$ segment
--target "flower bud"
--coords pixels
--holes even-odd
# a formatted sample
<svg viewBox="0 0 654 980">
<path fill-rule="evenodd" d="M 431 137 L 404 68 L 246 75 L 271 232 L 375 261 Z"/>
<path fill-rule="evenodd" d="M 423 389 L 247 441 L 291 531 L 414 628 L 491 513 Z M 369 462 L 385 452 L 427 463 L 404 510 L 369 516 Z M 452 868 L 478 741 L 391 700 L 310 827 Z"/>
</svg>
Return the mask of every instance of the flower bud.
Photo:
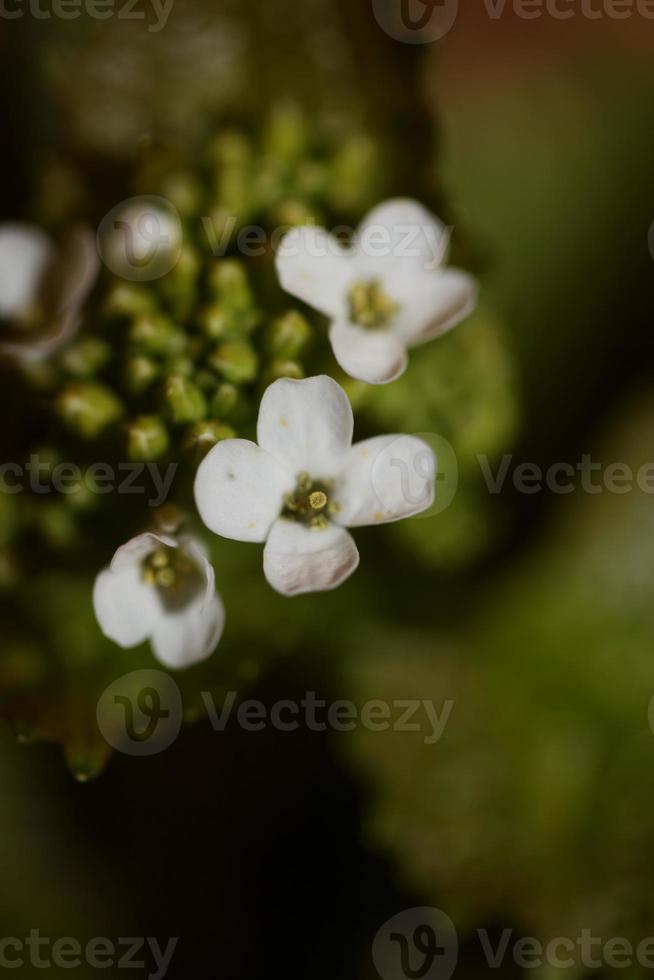
<svg viewBox="0 0 654 980">
<path fill-rule="evenodd" d="M 138 355 L 129 358 L 126 364 L 125 371 L 125 378 L 126 384 L 130 392 L 134 394 L 139 394 L 146 390 L 159 374 L 159 367 L 153 360 L 143 355 Z"/>
<path fill-rule="evenodd" d="M 209 159 L 216 164 L 222 165 L 245 166 L 251 158 L 251 146 L 246 136 L 237 130 L 225 130 L 215 137 L 209 146 L 208 153 Z"/>
<path fill-rule="evenodd" d="M 62 364 L 69 373 L 79 378 L 89 378 L 94 376 L 109 360 L 111 356 L 111 349 L 108 343 L 99 337 L 86 337 L 69 346 L 62 355 Z"/>
<path fill-rule="evenodd" d="M 227 382 L 220 384 L 215 393 L 211 405 L 212 414 L 219 418 L 229 417 L 236 407 L 239 399 L 239 391 L 236 386 Z"/>
<path fill-rule="evenodd" d="M 169 318 L 159 313 L 138 316 L 130 330 L 129 339 L 132 344 L 146 354 L 171 357 L 181 354 L 185 349 L 187 340 L 184 332 L 177 328 Z"/>
<path fill-rule="evenodd" d="M 68 385 L 59 395 L 56 402 L 56 410 L 68 427 L 79 436 L 88 439 L 96 438 L 107 428 L 122 418 L 124 411 L 123 405 L 112 390 L 101 384 L 93 382 L 76 382 Z"/>
<path fill-rule="evenodd" d="M 207 405 L 205 397 L 201 390 L 191 381 L 181 375 L 172 375 L 166 380 L 164 390 L 164 402 L 167 414 L 171 421 L 176 424 L 184 424 L 199 421 L 205 417 L 207 412 Z"/>
<path fill-rule="evenodd" d="M 191 454 L 198 463 L 208 452 L 214 446 L 222 440 L 234 438 L 237 434 L 231 427 L 215 420 L 206 420 L 195 424 L 186 431 L 182 444 L 183 452 Z"/>
<path fill-rule="evenodd" d="M 264 140 L 265 149 L 274 157 L 289 162 L 294 162 L 301 158 L 307 147 L 307 128 L 305 118 L 300 108 L 295 102 L 286 101 L 277 105 L 271 114 L 267 125 Z"/>
<path fill-rule="evenodd" d="M 130 461 L 147 462 L 157 460 L 166 454 L 170 447 L 169 435 L 163 420 L 158 416 L 142 416 L 128 423 L 127 430 L 127 450 Z"/>
<path fill-rule="evenodd" d="M 208 357 L 208 365 L 217 372 L 227 381 L 237 385 L 253 381 L 257 375 L 258 367 L 258 358 L 256 352 L 248 342 L 235 340 L 225 342 L 218 346 Z"/>
<path fill-rule="evenodd" d="M 202 310 L 198 316 L 198 324 L 203 333 L 210 339 L 221 339 L 227 336 L 230 332 L 230 318 L 223 307 L 217 303 L 213 303 Z"/>
<path fill-rule="evenodd" d="M 276 357 L 284 359 L 294 359 L 299 355 L 309 341 L 312 333 L 310 324 L 304 316 L 297 311 L 291 310 L 273 320 L 269 326 L 265 338 L 266 349 Z"/>
<path fill-rule="evenodd" d="M 105 302 L 105 313 L 109 316 L 124 316 L 132 318 L 140 315 L 152 313 L 156 310 L 156 302 L 152 292 L 143 286 L 132 283 L 118 282 L 112 286 Z"/>
<path fill-rule="evenodd" d="M 305 377 L 304 371 L 302 367 L 298 362 L 291 360 L 276 359 L 269 364 L 264 372 L 262 382 L 264 388 L 275 381 L 281 378 L 289 378 L 299 380 Z"/>
<path fill-rule="evenodd" d="M 167 175 L 163 180 L 161 186 L 161 193 L 182 215 L 191 216 L 198 213 L 201 207 L 202 197 L 202 184 L 195 175 L 187 171 L 179 171 Z"/>
<path fill-rule="evenodd" d="M 181 319 L 186 318 L 192 310 L 197 300 L 198 279 L 200 270 L 200 260 L 196 250 L 191 246 L 185 243 L 181 248 L 178 260 L 173 269 L 165 276 L 158 281 L 159 289 L 176 316 Z"/>
<path fill-rule="evenodd" d="M 379 195 L 379 185 L 382 167 L 380 163 L 377 145 L 368 136 L 356 135 L 345 141 L 340 148 L 331 165 L 329 196 L 331 205 L 342 212 L 365 210 Z"/>
<path fill-rule="evenodd" d="M 221 303 L 225 309 L 232 312 L 246 310 L 254 306 L 254 299 L 246 273 L 242 264 L 238 260 L 230 259 L 220 259 L 215 261 L 210 271 L 208 284 L 211 292 Z"/>
</svg>

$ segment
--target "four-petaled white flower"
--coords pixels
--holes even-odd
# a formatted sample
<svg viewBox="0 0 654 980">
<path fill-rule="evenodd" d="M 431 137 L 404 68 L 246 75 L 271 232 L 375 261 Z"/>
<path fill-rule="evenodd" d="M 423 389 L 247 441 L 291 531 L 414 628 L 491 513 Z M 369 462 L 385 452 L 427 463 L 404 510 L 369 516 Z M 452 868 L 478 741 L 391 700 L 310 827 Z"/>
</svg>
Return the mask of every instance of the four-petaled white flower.
<svg viewBox="0 0 654 980">
<path fill-rule="evenodd" d="M 123 648 L 135 647 L 149 638 L 155 655 L 161 663 L 170 668 L 181 669 L 204 660 L 212 654 L 221 637 L 225 619 L 223 604 L 215 589 L 214 571 L 200 542 L 188 535 L 175 536 L 148 532 L 135 537 L 117 550 L 109 567 L 98 574 L 94 585 L 93 600 L 96 617 L 103 634 Z"/>
<path fill-rule="evenodd" d="M 289 232 L 281 243 L 276 259 L 279 278 L 284 289 L 330 318 L 329 337 L 336 359 L 345 372 L 354 378 L 373 384 L 383 384 L 398 378 L 407 368 L 407 348 L 421 344 L 453 328 L 475 308 L 477 295 L 477 284 L 473 277 L 460 270 L 443 267 L 447 243 L 447 231 L 436 217 L 415 201 L 399 199 L 380 204 L 366 218 L 356 234 L 353 247 L 347 250 L 323 228 L 301 226 Z"/>
<path fill-rule="evenodd" d="M 321 376 L 299 381 L 284 378 L 273 383 L 263 395 L 258 420 L 258 444 L 237 438 L 219 442 L 200 464 L 195 483 L 196 504 L 203 521 L 214 533 L 241 541 L 265 543 L 264 572 L 271 586 L 284 595 L 333 589 L 343 582 L 359 565 L 358 549 L 346 528 L 384 523 L 410 516 L 431 507 L 434 495 L 435 457 L 425 442 L 411 436 L 378 436 L 352 446 L 353 416 L 349 400 L 341 387 L 331 377 Z"/>
<path fill-rule="evenodd" d="M 21 361 L 33 361 L 46 357 L 70 340 L 79 326 L 81 308 L 97 277 L 99 262 L 93 234 L 88 228 L 82 226 L 70 229 L 57 245 L 39 228 L 27 224 L 9 223 L 0 226 L 0 316 L 6 337 L 8 326 L 9 338 L 0 342 L 0 354 Z"/>
</svg>

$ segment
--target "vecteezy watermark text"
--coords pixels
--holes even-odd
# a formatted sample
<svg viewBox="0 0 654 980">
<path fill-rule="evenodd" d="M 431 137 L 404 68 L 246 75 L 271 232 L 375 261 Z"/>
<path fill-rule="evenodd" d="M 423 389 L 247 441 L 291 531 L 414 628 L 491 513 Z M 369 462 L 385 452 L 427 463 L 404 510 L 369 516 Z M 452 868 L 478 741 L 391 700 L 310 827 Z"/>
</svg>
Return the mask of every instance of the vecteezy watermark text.
<svg viewBox="0 0 654 980">
<path fill-rule="evenodd" d="M 28 938 L 10 937 L 0 938 L 0 970 L 15 970 L 28 965 L 40 970 L 55 968 L 68 969 L 90 968 L 95 971 L 113 968 L 146 971 L 139 974 L 151 980 L 163 980 L 167 973 L 178 942 L 178 937 L 169 939 L 163 947 L 156 938 L 131 937 L 114 940 L 104 937 L 95 937 L 84 943 L 73 937 L 62 937 L 54 940 L 41 934 L 39 929 L 31 929 Z"/>
<path fill-rule="evenodd" d="M 603 19 L 612 20 L 625 20 L 636 16 L 646 20 L 654 20 L 654 0 L 482 0 L 480 6 L 490 21 L 497 21 L 507 14 L 521 20 L 532 21 L 546 17 L 558 21 L 581 19 L 596 21 Z M 409 44 L 425 44 L 440 40 L 450 32 L 457 21 L 459 10 L 459 0 L 372 0 L 373 11 L 378 24 L 386 34 L 398 41 Z"/>
<path fill-rule="evenodd" d="M 0 0 L 0 19 L 15 20 L 27 16 L 39 21 L 55 19 L 68 21 L 77 19 L 83 15 L 95 20 L 106 20 L 114 17 L 121 20 L 148 21 L 147 30 L 151 33 L 158 33 L 167 25 L 175 0 L 147 0 L 147 4 L 140 4 L 138 0 Z M 138 9 L 144 5 L 148 9 Z"/>
<path fill-rule="evenodd" d="M 360 727 L 372 732 L 424 732 L 423 743 L 431 746 L 441 739 L 454 706 L 453 700 L 446 700 L 439 710 L 433 701 L 425 699 L 397 699 L 391 702 L 379 699 L 370 700 L 359 706 L 348 700 L 338 700 L 331 702 L 317 698 L 315 692 L 307 692 L 301 701 L 281 700 L 269 706 L 258 700 L 243 700 L 235 710 L 238 694 L 230 691 L 219 708 L 209 692 L 203 692 L 202 697 L 213 728 L 217 731 L 224 731 L 231 718 L 245 731 L 257 732 L 270 728 L 283 732 L 294 732 L 303 727 L 312 732 L 325 732 L 329 730 L 339 733 L 350 732 Z"/>
<path fill-rule="evenodd" d="M 14 495 L 29 489 L 34 494 L 45 495 L 54 493 L 72 497 L 84 493 L 104 495 L 113 493 L 139 495 L 155 492 L 147 501 L 148 506 L 159 507 L 166 501 L 178 467 L 178 463 L 170 463 L 164 468 L 154 463 L 123 462 L 115 466 L 102 462 L 91 463 L 83 468 L 72 462 L 53 462 L 43 458 L 38 454 L 31 454 L 29 460 L 23 463 L 13 462 L 0 463 L 0 493 Z M 142 482 L 143 476 L 150 480 L 151 487 L 147 488 Z"/>
<path fill-rule="evenodd" d="M 583 928 L 575 935 L 540 938 L 515 934 L 512 929 L 505 929 L 499 934 L 480 927 L 474 937 L 488 967 L 494 970 L 506 969 L 510 964 L 521 970 L 585 970 L 642 968 L 654 970 L 654 935 L 635 942 L 620 936 L 606 938 L 596 935 L 592 928 Z M 456 973 L 459 945 L 457 932 L 452 919 L 438 908 L 418 907 L 400 912 L 387 921 L 378 931 L 372 945 L 372 961 L 382 980 L 448 980 Z"/>
<path fill-rule="evenodd" d="M 284 699 L 269 704 L 253 699 L 239 701 L 238 692 L 230 691 L 219 704 L 210 692 L 205 691 L 200 694 L 213 731 L 222 732 L 234 724 L 250 734 L 269 729 L 291 734 L 303 728 L 316 733 L 345 733 L 361 728 L 374 733 L 395 732 L 420 734 L 425 745 L 434 746 L 443 736 L 454 707 L 454 700 L 445 700 L 439 705 L 428 699 L 371 699 L 360 705 L 345 699 L 330 701 L 318 698 L 313 691 L 306 692 L 300 700 Z M 98 727 L 106 741 L 116 750 L 128 755 L 147 756 L 162 752 L 172 745 L 181 730 L 184 708 L 179 687 L 170 675 L 162 671 L 149 669 L 131 672 L 118 678 L 107 687 L 99 699 L 96 712 Z"/>
</svg>

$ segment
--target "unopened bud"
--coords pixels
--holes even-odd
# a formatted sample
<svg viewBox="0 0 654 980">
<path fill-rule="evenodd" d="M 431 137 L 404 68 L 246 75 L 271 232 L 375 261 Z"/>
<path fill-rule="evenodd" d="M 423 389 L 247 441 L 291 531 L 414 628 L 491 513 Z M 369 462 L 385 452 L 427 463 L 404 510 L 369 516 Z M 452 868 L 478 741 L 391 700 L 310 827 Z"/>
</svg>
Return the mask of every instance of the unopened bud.
<svg viewBox="0 0 654 980">
<path fill-rule="evenodd" d="M 298 362 L 291 360 L 276 359 L 269 364 L 264 372 L 262 382 L 264 387 L 281 378 L 289 378 L 299 380 L 305 377 L 304 371 L 302 367 Z"/>
<path fill-rule="evenodd" d="M 207 404 L 203 392 L 191 381 L 181 375 L 172 375 L 166 381 L 164 391 L 164 402 L 168 416 L 174 424 L 184 424 L 199 421 L 205 417 L 207 412 Z"/>
<path fill-rule="evenodd" d="M 130 461 L 147 462 L 157 460 L 166 454 L 170 447 L 170 441 L 167 429 L 162 419 L 158 416 L 142 416 L 127 424 L 127 450 Z"/>
<path fill-rule="evenodd" d="M 307 133 L 306 120 L 298 104 L 289 100 L 277 105 L 271 114 L 267 125 L 264 140 L 265 147 L 271 156 L 291 162 L 298 160 L 304 153 L 307 143 Z"/>
<path fill-rule="evenodd" d="M 109 360 L 111 356 L 111 348 L 106 341 L 98 337 L 86 337 L 68 347 L 64 352 L 62 358 L 62 364 L 69 373 L 79 378 L 89 378 L 94 376 Z"/>
<path fill-rule="evenodd" d="M 175 356 L 181 354 L 186 346 L 186 337 L 183 331 L 176 327 L 170 319 L 162 314 L 155 313 L 137 317 L 130 330 L 129 339 L 131 343 L 145 353 L 160 356 Z"/>
<path fill-rule="evenodd" d="M 192 454 L 198 463 L 218 442 L 236 437 L 236 432 L 229 426 L 214 420 L 206 420 L 195 424 L 188 429 L 184 436 L 182 447 L 184 452 Z"/>
<path fill-rule="evenodd" d="M 252 346 L 248 342 L 235 340 L 222 343 L 209 355 L 208 362 L 210 367 L 217 372 L 227 381 L 237 385 L 253 381 L 256 377 L 258 370 L 258 357 Z"/>
<path fill-rule="evenodd" d="M 212 414 L 219 418 L 229 417 L 235 409 L 238 403 L 240 397 L 238 388 L 229 382 L 225 382 L 220 384 L 215 393 L 211 404 Z"/>
<path fill-rule="evenodd" d="M 125 282 L 118 282 L 111 287 L 105 303 L 105 311 L 108 316 L 124 316 L 132 318 L 144 314 L 153 313 L 156 309 L 156 303 L 154 295 L 147 287 Z"/>
<path fill-rule="evenodd" d="M 122 418 L 124 412 L 123 405 L 113 391 L 103 385 L 93 382 L 76 382 L 68 385 L 59 395 L 56 402 L 57 411 L 69 428 L 77 434 L 87 439 L 94 439 L 107 428 Z"/>
<path fill-rule="evenodd" d="M 298 312 L 291 310 L 272 321 L 266 333 L 265 340 L 267 350 L 276 357 L 284 359 L 294 359 L 299 355 L 307 344 L 312 334 L 311 326 L 305 317 Z"/>
<path fill-rule="evenodd" d="M 152 360 L 148 357 L 142 355 L 140 356 L 134 356 L 128 359 L 125 369 L 125 378 L 127 386 L 131 393 L 135 394 L 139 394 L 146 390 L 159 375 L 159 366 Z"/>
</svg>

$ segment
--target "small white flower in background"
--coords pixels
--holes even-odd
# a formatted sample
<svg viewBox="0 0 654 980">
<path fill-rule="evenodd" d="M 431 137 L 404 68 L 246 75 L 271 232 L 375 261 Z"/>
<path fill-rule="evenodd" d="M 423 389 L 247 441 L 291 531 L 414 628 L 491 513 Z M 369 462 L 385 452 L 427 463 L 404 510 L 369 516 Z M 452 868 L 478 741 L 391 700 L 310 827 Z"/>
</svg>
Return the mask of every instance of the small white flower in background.
<svg viewBox="0 0 654 980">
<path fill-rule="evenodd" d="M 336 588 L 358 567 L 358 550 L 346 527 L 380 524 L 410 516 L 429 508 L 434 500 L 435 460 L 432 450 L 421 440 L 410 436 L 384 435 L 352 445 L 353 413 L 345 392 L 332 378 L 321 376 L 302 380 L 281 379 L 270 385 L 262 397 L 258 421 L 258 444 L 240 439 L 223 440 L 210 451 L 199 467 L 195 484 L 195 500 L 203 521 L 214 533 L 241 541 L 265 543 L 264 571 L 270 585 L 285 596 Z"/>
<path fill-rule="evenodd" d="M 447 249 L 447 231 L 437 218 L 418 203 L 407 199 L 398 199 L 381 204 L 370 213 L 357 231 L 352 248 L 346 249 L 324 229 L 308 226 L 296 227 L 284 237 L 277 255 L 277 269 L 282 288 L 330 318 L 330 340 L 336 359 L 345 372 L 354 378 L 373 384 L 385 384 L 399 377 L 406 369 L 408 348 L 421 344 L 453 328 L 476 307 L 477 281 L 465 272 L 443 266 Z"/>
<path fill-rule="evenodd" d="M 7 223 L 0 226 L 0 320 L 4 321 L 2 331 L 9 339 L 0 341 L 0 354 L 18 361 L 33 361 L 45 358 L 72 339 L 80 324 L 81 308 L 96 280 L 99 266 L 93 233 L 83 226 L 70 229 L 57 244 L 40 229 L 27 224 Z"/>
<path fill-rule="evenodd" d="M 103 634 L 123 648 L 132 648 L 150 639 L 156 659 L 169 668 L 180 669 L 204 660 L 212 654 L 222 635 L 225 617 L 223 604 L 215 589 L 214 571 L 200 542 L 190 536 L 175 536 L 148 532 L 135 537 L 117 550 L 109 567 L 98 574 L 94 585 L 93 598 L 95 614 Z"/>
</svg>

